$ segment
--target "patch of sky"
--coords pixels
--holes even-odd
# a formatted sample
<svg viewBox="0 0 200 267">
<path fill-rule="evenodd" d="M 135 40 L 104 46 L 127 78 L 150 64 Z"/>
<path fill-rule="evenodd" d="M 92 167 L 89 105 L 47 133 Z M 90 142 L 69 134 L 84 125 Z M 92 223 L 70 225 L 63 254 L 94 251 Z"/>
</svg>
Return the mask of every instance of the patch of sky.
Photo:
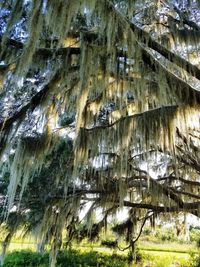
<svg viewBox="0 0 200 267">
<path fill-rule="evenodd" d="M 43 1 L 42 12 L 44 14 L 46 12 L 47 0 L 45 0 Z"/>
<path fill-rule="evenodd" d="M 17 23 L 15 25 L 13 28 L 13 30 L 11 32 L 11 38 L 22 41 L 25 41 L 28 37 L 28 35 L 27 30 L 25 24 L 26 26 L 26 21 L 24 18 Z"/>
<path fill-rule="evenodd" d="M 3 7 L 0 11 L 0 34 L 3 34 L 5 32 L 6 28 L 6 19 L 8 16 L 10 12 L 10 11 L 4 8 Z"/>
<path fill-rule="evenodd" d="M 109 156 L 107 155 L 99 155 L 101 156 L 96 156 L 92 161 L 92 166 L 97 170 L 106 170 L 110 165 Z"/>
</svg>

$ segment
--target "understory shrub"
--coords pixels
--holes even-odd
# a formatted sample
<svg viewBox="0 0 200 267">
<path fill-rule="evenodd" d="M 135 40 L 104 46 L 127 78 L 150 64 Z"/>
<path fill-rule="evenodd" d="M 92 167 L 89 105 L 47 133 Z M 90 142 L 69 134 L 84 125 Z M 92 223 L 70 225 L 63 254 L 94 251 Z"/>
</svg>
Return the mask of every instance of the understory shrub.
<svg viewBox="0 0 200 267">
<path fill-rule="evenodd" d="M 42 267 L 42 263 L 45 267 L 44 263 L 48 264 L 48 256 L 47 254 L 41 255 L 40 253 L 28 251 L 23 251 L 16 251 L 8 254 L 5 259 L 4 263 L 2 267 L 24 267 L 36 267 L 34 266 L 40 267 L 38 266 Z"/>
<path fill-rule="evenodd" d="M 195 255 L 193 255 L 192 267 L 200 267 L 200 250 L 199 253 Z"/>
</svg>

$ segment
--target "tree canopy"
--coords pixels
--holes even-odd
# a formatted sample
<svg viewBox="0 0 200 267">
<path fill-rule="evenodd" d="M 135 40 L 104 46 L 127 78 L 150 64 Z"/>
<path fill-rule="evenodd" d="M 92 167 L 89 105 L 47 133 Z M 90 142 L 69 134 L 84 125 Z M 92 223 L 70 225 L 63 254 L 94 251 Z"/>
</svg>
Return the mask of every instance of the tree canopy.
<svg viewBox="0 0 200 267">
<path fill-rule="evenodd" d="M 39 239 L 41 247 L 46 243 L 51 244 L 51 267 L 55 266 L 57 252 L 62 244 L 63 228 L 67 233 L 67 243 L 77 234 L 80 211 L 90 202 L 89 217 L 96 208 L 102 208 L 102 220 L 95 225 L 96 232 L 105 225 L 109 215 L 115 215 L 119 209 L 127 208 L 129 212 L 128 220 L 116 228 L 121 234 L 127 226 L 128 241 L 135 243 L 144 223 L 149 219 L 154 223 L 156 216 L 166 216 L 170 213 L 187 212 L 200 218 L 200 177 L 199 139 L 200 135 L 199 119 L 200 91 L 200 59 L 199 55 L 200 25 L 199 1 L 159 0 L 100 0 L 1 0 L 0 13 L 0 118 L 1 176 L 0 180 L 1 208 L 1 223 L 7 226 L 8 233 L 3 245 L 5 251 L 12 235 L 23 225 L 25 233 L 34 232 Z M 137 222 L 141 225 L 137 231 Z"/>
</svg>

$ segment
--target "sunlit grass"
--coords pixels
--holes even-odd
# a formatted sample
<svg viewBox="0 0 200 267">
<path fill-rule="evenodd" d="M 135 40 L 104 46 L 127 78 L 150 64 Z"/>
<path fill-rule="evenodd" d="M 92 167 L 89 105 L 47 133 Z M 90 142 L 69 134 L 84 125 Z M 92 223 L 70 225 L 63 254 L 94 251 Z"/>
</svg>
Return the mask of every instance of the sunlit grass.
<svg viewBox="0 0 200 267">
<path fill-rule="evenodd" d="M 139 247 L 144 248 L 142 249 L 157 250 L 161 251 L 164 250 L 178 252 L 188 253 L 191 250 L 196 250 L 196 248 L 195 244 L 190 243 L 186 243 L 170 242 L 156 243 L 145 241 L 147 242 L 142 241 L 144 242 L 139 242 Z"/>
<path fill-rule="evenodd" d="M 195 252 L 197 251 L 194 245 L 185 243 L 186 244 L 180 244 L 175 242 L 173 243 L 162 243 L 140 242 L 138 247 L 141 252 L 144 260 L 140 263 L 129 265 L 131 267 L 139 267 L 148 266 L 155 267 L 184 266 L 184 267 L 189 266 L 188 262 L 189 262 L 191 252 Z M 94 251 L 104 255 L 111 255 L 115 253 L 119 255 L 126 256 L 129 251 L 121 251 L 108 248 L 102 246 L 98 243 L 91 244 L 86 242 L 82 244 L 73 243 L 73 248 L 81 252 L 87 252 Z M 15 237 L 14 241 L 10 244 L 9 251 L 21 250 L 25 250 L 27 249 L 32 251 L 36 251 L 37 247 L 36 243 L 33 238 L 26 238 L 23 243 L 21 237 L 17 236 L 19 237 Z"/>
<path fill-rule="evenodd" d="M 27 250 L 36 251 L 36 247 L 37 247 L 35 243 L 31 243 L 19 242 L 14 242 L 14 243 L 12 242 L 9 247 L 9 252 L 19 250 Z"/>
</svg>

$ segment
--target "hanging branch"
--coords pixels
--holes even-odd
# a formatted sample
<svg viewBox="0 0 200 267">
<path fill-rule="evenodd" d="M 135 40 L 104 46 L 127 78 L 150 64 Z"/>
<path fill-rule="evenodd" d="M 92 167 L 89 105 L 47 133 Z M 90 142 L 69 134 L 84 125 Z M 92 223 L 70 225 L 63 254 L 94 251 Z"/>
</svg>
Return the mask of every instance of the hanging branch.
<svg viewBox="0 0 200 267">
<path fill-rule="evenodd" d="M 147 213 L 144 219 L 140 228 L 140 230 L 137 236 L 134 240 L 131 240 L 129 246 L 125 247 L 126 248 L 121 248 L 118 246 L 117 246 L 120 251 L 124 251 L 131 248 L 131 247 L 135 245 L 136 241 L 137 242 L 141 235 L 143 230 L 143 226 L 144 227 L 147 220 L 151 218 L 154 214 L 155 213 L 153 213 L 149 215 L 148 214 L 152 212 L 147 212 Z"/>
</svg>

